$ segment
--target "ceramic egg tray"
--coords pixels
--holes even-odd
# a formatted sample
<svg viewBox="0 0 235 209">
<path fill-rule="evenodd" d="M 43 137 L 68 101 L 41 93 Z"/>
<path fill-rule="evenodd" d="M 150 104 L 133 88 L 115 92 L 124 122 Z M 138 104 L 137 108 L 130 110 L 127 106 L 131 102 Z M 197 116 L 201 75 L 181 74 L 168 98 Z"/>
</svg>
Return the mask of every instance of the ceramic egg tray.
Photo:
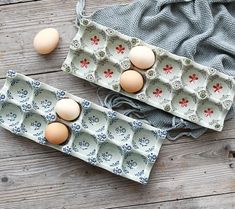
<svg viewBox="0 0 235 209">
<path fill-rule="evenodd" d="M 30 139 L 38 143 L 43 144 L 83 160 L 91 164 L 105 169 L 111 172 L 144 184 L 147 183 L 152 166 L 156 160 L 163 141 L 166 136 L 166 131 L 161 130 L 108 109 L 99 106 L 93 103 L 52 87 L 10 70 L 7 75 L 7 79 L 0 93 L 0 125 L 14 133 Z M 80 104 L 82 110 L 79 118 L 72 122 L 67 122 L 57 117 L 54 108 L 58 100 L 64 98 L 70 98 L 76 101 Z M 48 124 L 54 121 L 58 121 L 64 123 L 70 129 L 70 136 L 66 143 L 62 145 L 53 145 L 46 141 L 44 137 L 45 129 Z"/>
<path fill-rule="evenodd" d="M 216 71 L 215 69 L 206 67 L 196 63 L 189 59 L 175 55 L 155 46 L 147 44 L 141 40 L 124 35 L 116 31 L 86 19 L 81 19 L 80 26 L 78 31 L 70 46 L 70 50 L 66 59 L 62 66 L 62 70 L 111 90 L 141 101 L 177 116 L 211 129 L 221 131 L 223 127 L 225 117 L 233 102 L 235 90 L 235 81 L 233 77 L 224 74 Z M 155 64 L 150 69 L 144 70 L 139 70 L 132 65 L 129 59 L 129 52 L 133 46 L 143 45 L 151 48 L 155 54 L 156 60 Z M 134 94 L 129 94 L 122 90 L 119 84 L 120 75 L 124 70 L 133 69 L 138 71 L 144 76 L 145 84 L 141 91 Z"/>
</svg>

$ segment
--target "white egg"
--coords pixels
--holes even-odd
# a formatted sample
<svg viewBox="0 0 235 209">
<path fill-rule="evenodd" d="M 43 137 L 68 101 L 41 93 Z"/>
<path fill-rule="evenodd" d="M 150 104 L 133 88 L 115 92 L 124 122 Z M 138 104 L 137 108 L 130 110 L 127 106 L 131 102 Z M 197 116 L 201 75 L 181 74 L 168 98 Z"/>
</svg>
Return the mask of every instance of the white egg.
<svg viewBox="0 0 235 209">
<path fill-rule="evenodd" d="M 133 65 L 138 68 L 141 69 L 148 69 L 152 67 L 154 65 L 155 61 L 155 55 L 153 51 L 149 48 L 145 46 L 136 46 L 131 49 L 129 53 L 129 58 Z"/>
<path fill-rule="evenodd" d="M 80 114 L 81 111 L 80 106 L 77 102 L 71 99 L 61 99 L 56 103 L 55 110 L 58 115 L 61 119 L 63 119 L 67 121 L 72 121 L 78 118 Z"/>
</svg>

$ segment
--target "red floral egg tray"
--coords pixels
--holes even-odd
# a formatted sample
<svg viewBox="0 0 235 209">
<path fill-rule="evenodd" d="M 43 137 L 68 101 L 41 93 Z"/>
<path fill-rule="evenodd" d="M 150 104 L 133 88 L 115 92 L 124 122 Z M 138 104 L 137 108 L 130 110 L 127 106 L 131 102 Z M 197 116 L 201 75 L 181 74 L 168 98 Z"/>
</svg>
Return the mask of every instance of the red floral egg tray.
<svg viewBox="0 0 235 209">
<path fill-rule="evenodd" d="M 235 89 L 235 81 L 233 77 L 224 74 L 213 68 L 203 66 L 187 58 L 175 55 L 161 48 L 148 44 L 141 40 L 134 37 L 130 37 L 112 29 L 101 25 L 87 19 L 82 19 L 80 23 L 79 29 L 71 44 L 67 57 L 62 66 L 62 70 L 80 78 L 84 79 L 127 96 L 144 102 L 154 107 L 161 109 L 174 115 L 195 123 L 205 127 L 219 131 L 223 130 L 224 120 L 234 101 Z M 150 69 L 144 70 L 140 70 L 133 66 L 129 59 L 129 51 L 136 46 L 146 46 L 152 49 L 156 58 L 155 64 Z M 139 92 L 132 94 L 125 92 L 121 87 L 119 82 L 121 74 L 125 71 L 130 69 L 136 70 L 141 73 L 145 81 L 144 86 Z"/>
</svg>

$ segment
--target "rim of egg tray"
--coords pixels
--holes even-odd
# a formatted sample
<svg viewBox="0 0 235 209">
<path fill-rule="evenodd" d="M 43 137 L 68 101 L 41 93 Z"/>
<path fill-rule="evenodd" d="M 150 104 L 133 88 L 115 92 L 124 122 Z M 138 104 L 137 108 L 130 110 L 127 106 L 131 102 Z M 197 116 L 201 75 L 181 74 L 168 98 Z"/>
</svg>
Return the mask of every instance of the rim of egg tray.
<svg viewBox="0 0 235 209">
<path fill-rule="evenodd" d="M 117 31 L 83 18 L 80 23 L 80 27 L 71 44 L 69 52 L 62 66 L 62 70 L 83 79 L 127 96 L 138 100 L 182 118 L 205 127 L 218 131 L 222 131 L 225 118 L 233 103 L 235 92 L 235 82 L 234 78 L 219 72 L 214 69 L 199 64 L 185 57 L 178 56 L 156 46 L 150 45 L 139 39 L 127 36 Z M 133 66 L 129 59 L 129 51 L 136 46 L 146 46 L 153 50 L 156 60 L 154 64 L 150 69 L 144 70 L 140 70 Z M 123 91 L 119 83 L 121 73 L 130 69 L 136 70 L 144 76 L 145 83 L 141 91 L 134 94 Z"/>
<path fill-rule="evenodd" d="M 150 172 L 158 156 L 162 144 L 168 132 L 151 126 L 100 106 L 86 100 L 50 86 L 28 77 L 13 71 L 8 71 L 6 81 L 0 92 L 0 126 L 18 135 L 23 136 L 33 141 L 55 149 L 83 160 L 91 164 L 105 169 L 113 173 L 143 184 L 147 183 L 149 178 Z M 54 145 L 49 143 L 45 138 L 45 127 L 50 123 L 55 121 L 60 122 L 68 127 L 70 132 L 70 137 L 64 145 Z M 57 102 L 64 98 L 70 98 L 77 102 L 81 108 L 80 116 L 74 121 L 70 122 L 57 117 L 54 108 Z"/>
</svg>

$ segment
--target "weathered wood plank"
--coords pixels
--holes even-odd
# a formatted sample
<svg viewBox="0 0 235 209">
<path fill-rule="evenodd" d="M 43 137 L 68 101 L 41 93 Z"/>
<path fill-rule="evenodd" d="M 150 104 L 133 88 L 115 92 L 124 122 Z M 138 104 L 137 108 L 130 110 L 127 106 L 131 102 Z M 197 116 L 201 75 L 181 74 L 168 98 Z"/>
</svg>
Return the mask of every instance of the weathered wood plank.
<svg viewBox="0 0 235 209">
<path fill-rule="evenodd" d="M 235 197 L 235 193 L 230 193 L 232 194 L 227 194 L 211 196 L 198 198 L 181 200 L 166 202 L 158 203 L 154 204 L 142 205 L 123 207 L 118 207 L 114 209 L 154 209 L 167 209 L 171 208 L 178 209 L 221 209 L 234 209 L 235 207 L 235 203 L 234 201 Z"/>
<path fill-rule="evenodd" d="M 101 169 L 93 167 L 84 162 L 58 152 L 17 157 L 16 158 L 0 159 L 0 174 L 2 181 L 0 184 L 0 208 L 41 208 L 73 208 L 108 208 L 132 205 L 166 201 L 224 193 L 235 192 L 235 160 L 228 158 L 226 147 L 235 145 L 235 139 L 212 142 L 202 141 L 164 146 L 160 154 L 159 160 L 153 170 L 150 182 L 147 186 L 143 186 L 121 177 L 116 176 Z"/>
<path fill-rule="evenodd" d="M 59 70 L 61 65 L 67 54 L 69 45 L 76 32 L 76 28 L 74 27 L 75 13 L 75 7 L 77 0 L 68 1 L 60 0 L 50 1 L 52 0 L 46 0 L 44 1 L 32 2 L 21 4 L 9 5 L 0 7 L 0 60 L 1 58 L 0 67 L 0 77 L 4 76 L 6 71 L 10 68 L 15 68 L 27 74 L 52 71 L 53 70 Z M 55 27 L 59 32 L 61 37 L 59 45 L 57 49 L 53 53 L 48 56 L 40 56 L 34 51 L 32 43 L 35 34 L 41 29 L 47 27 Z M 123 2 L 128 2 L 128 0 L 111 0 L 95 1 L 87 0 L 87 12 L 88 14 L 100 8 L 113 4 L 117 4 Z"/>
<path fill-rule="evenodd" d="M 38 0 L 1 0 L 0 2 L 0 6 L 3 5 L 11 4 L 22 3 L 36 1 L 40 1 Z"/>
</svg>

